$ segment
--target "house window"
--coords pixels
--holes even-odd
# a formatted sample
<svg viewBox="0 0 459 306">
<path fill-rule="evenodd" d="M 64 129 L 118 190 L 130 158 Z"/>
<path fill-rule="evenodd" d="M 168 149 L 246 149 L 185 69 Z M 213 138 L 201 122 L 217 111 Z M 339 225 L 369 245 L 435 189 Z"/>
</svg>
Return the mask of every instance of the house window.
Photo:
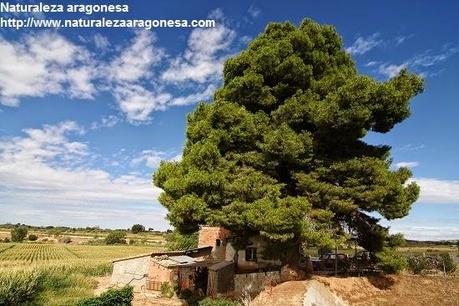
<svg viewBox="0 0 459 306">
<path fill-rule="evenodd" d="M 245 253 L 246 261 L 257 261 L 257 249 L 253 247 L 248 247 L 247 249 L 246 247 Z"/>
<path fill-rule="evenodd" d="M 218 248 L 221 244 L 221 240 L 220 239 L 216 239 L 216 245 Z"/>
</svg>

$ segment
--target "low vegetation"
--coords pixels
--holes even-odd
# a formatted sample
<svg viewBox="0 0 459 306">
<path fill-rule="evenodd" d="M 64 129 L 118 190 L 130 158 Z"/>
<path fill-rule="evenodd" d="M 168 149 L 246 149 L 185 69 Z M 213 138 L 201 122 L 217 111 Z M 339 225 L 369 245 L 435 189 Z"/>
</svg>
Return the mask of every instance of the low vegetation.
<svg viewBox="0 0 459 306">
<path fill-rule="evenodd" d="M 110 289 L 100 295 L 101 296 L 85 299 L 78 303 L 77 306 L 110 306 L 114 305 L 119 306 L 127 306 L 131 305 L 131 302 L 133 298 L 133 288 L 129 286 L 126 286 L 120 289 Z"/>
<path fill-rule="evenodd" d="M 14 242 L 20 242 L 24 240 L 27 236 L 28 231 L 26 227 L 22 226 L 18 226 L 11 229 L 11 240 Z"/>
<path fill-rule="evenodd" d="M 126 233 L 121 231 L 115 231 L 108 234 L 105 239 L 105 243 L 109 245 L 114 244 L 126 244 Z"/>
</svg>

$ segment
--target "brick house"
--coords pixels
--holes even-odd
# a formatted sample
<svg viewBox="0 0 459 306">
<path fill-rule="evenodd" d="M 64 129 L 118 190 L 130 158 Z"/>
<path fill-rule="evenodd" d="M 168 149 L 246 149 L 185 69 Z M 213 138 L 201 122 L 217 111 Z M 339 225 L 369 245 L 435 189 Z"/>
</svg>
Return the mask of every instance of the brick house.
<svg viewBox="0 0 459 306">
<path fill-rule="evenodd" d="M 257 236 L 250 237 L 247 245 L 244 249 L 236 250 L 232 242 L 234 237 L 232 235 L 230 231 L 222 227 L 211 227 L 205 226 L 200 229 L 198 247 L 212 247 L 211 255 L 218 260 L 233 262 L 235 265 L 238 272 L 253 272 L 261 270 L 270 270 L 281 266 L 281 261 L 263 258 L 263 252 L 266 246 L 266 241 Z"/>
<path fill-rule="evenodd" d="M 200 229 L 199 235 L 198 248 L 189 250 L 152 253 L 113 261 L 112 285 L 121 285 L 129 284 L 138 289 L 160 291 L 162 283 L 167 283 L 172 288 L 177 288 L 181 290 L 189 290 L 200 295 L 216 296 L 223 295 L 238 295 L 249 288 L 255 292 L 261 291 L 268 281 L 280 279 L 279 269 L 280 265 L 279 261 L 264 259 L 262 255 L 266 244 L 260 237 L 255 236 L 250 238 L 247 247 L 241 250 L 236 250 L 232 243 L 234 238 L 229 230 L 222 227 L 213 227 L 205 226 Z"/>
</svg>

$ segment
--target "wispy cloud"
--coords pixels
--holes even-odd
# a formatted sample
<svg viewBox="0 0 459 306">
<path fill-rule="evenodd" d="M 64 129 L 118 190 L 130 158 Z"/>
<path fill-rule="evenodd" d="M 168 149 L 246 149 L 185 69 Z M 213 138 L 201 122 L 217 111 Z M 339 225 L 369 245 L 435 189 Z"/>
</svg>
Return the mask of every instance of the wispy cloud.
<svg viewBox="0 0 459 306">
<path fill-rule="evenodd" d="M 121 119 L 119 117 L 112 115 L 107 115 L 109 116 L 104 116 L 100 118 L 100 120 L 92 122 L 90 128 L 91 130 L 95 130 L 103 128 L 110 128 L 121 122 Z"/>
<path fill-rule="evenodd" d="M 459 181 L 455 180 L 444 180 L 433 178 L 414 178 L 413 180 L 420 186 L 421 190 L 420 197 L 418 202 L 423 203 L 439 203 L 444 204 L 448 203 L 455 204 L 459 204 Z"/>
<path fill-rule="evenodd" d="M 398 65 L 393 64 L 389 64 L 385 63 L 386 64 L 381 64 L 378 68 L 378 72 L 383 75 L 389 77 L 393 77 L 399 74 L 401 70 L 407 67 L 407 64 L 405 63 Z"/>
<path fill-rule="evenodd" d="M 423 144 L 414 144 L 408 143 L 410 144 L 403 145 L 402 147 L 396 148 L 396 150 L 401 151 L 415 151 L 420 150 L 425 148 L 427 147 Z"/>
<path fill-rule="evenodd" d="M 414 70 L 426 77 L 427 76 L 432 76 L 436 74 L 436 72 L 433 72 L 429 69 L 440 64 L 444 62 L 449 58 L 454 55 L 459 51 L 458 47 L 447 45 L 445 45 L 440 52 L 435 53 L 430 50 L 421 53 L 416 55 L 400 64 L 387 63 L 383 63 L 379 65 L 378 70 L 379 73 L 387 77 L 393 77 L 399 73 L 403 68 L 409 68 Z"/>
<path fill-rule="evenodd" d="M 403 162 L 399 162 L 395 164 L 396 168 L 407 167 L 407 168 L 411 168 L 419 166 L 419 162 L 415 161 L 408 162 L 406 161 L 401 161 Z"/>
<path fill-rule="evenodd" d="M 365 37 L 361 36 L 357 38 L 351 46 L 347 48 L 346 49 L 347 52 L 353 55 L 361 55 L 366 53 L 370 51 L 379 45 L 383 44 L 383 40 L 379 38 L 381 34 L 377 33 L 375 33 L 367 37 Z"/>
<path fill-rule="evenodd" d="M 186 52 L 171 60 L 170 65 L 161 75 L 162 80 L 173 83 L 187 82 L 192 81 L 198 83 L 203 83 L 221 78 L 222 71 L 224 60 L 230 55 L 226 52 L 233 42 L 235 37 L 235 32 L 223 24 L 221 24 L 215 28 L 203 29 L 196 29 L 192 31 L 188 40 L 188 46 Z"/>
<path fill-rule="evenodd" d="M 412 225 L 407 222 L 400 221 L 396 221 L 387 224 L 390 226 L 390 234 L 398 233 L 402 233 L 406 239 L 421 240 L 427 241 L 450 240 L 457 240 L 459 236 L 459 227 L 453 224 L 445 225 L 440 224 L 430 225 Z"/>
<path fill-rule="evenodd" d="M 93 67 L 90 56 L 86 49 L 78 46 L 56 33 L 45 31 L 36 33 L 24 35 L 21 41 L 15 42 L 9 41 L 0 35 L 0 103 L 9 106 L 18 106 L 22 97 L 41 97 L 51 94 L 68 94 L 72 97 L 83 99 L 92 99 L 96 91 L 95 87 L 92 82 L 95 77 L 96 71 Z"/>
<path fill-rule="evenodd" d="M 256 7 L 252 5 L 251 5 L 248 10 L 249 15 L 254 19 L 259 17 L 261 13 L 261 10 Z"/>
<path fill-rule="evenodd" d="M 149 179 L 131 174 L 114 176 L 103 170 L 89 166 L 91 153 L 91 149 L 87 144 L 70 138 L 77 138 L 85 131 L 73 121 L 67 121 L 56 125 L 47 125 L 39 129 L 25 129 L 23 136 L 0 140 L 0 199 L 8 198 L 12 201 L 8 205 L 14 205 L 26 200 L 31 203 L 35 203 L 78 204 L 96 205 L 100 203 L 137 204 L 154 204 L 161 190 L 153 187 Z"/>
<path fill-rule="evenodd" d="M 177 161 L 181 160 L 182 154 L 176 155 L 158 150 L 152 149 L 148 150 L 144 150 L 139 154 L 138 154 L 131 160 L 130 165 L 136 167 L 140 165 L 145 165 L 152 169 L 156 169 L 160 165 L 161 161 Z"/>
<path fill-rule="evenodd" d="M 176 56 L 172 56 L 160 46 L 156 35 L 150 31 L 137 31 L 131 41 L 119 45 L 109 55 L 99 56 L 112 43 L 99 33 L 90 38 L 80 37 L 80 46 L 57 33 L 45 31 L 23 35 L 20 41 L 8 40 L 0 35 L 0 104 L 18 107 L 24 97 L 45 97 L 51 95 L 65 94 L 77 99 L 94 99 L 99 93 L 108 93 L 112 95 L 119 109 L 125 116 L 128 122 L 135 124 L 150 123 L 152 112 L 164 110 L 170 107 L 192 104 L 201 101 L 208 101 L 221 81 L 224 61 L 232 54 L 233 45 L 237 44 L 236 32 L 227 25 L 223 12 L 219 8 L 208 15 L 218 21 L 216 28 L 195 28 L 189 34 L 186 50 Z M 107 127 L 113 120 L 98 124 Z M 91 46 L 98 52 L 90 52 Z"/>
</svg>

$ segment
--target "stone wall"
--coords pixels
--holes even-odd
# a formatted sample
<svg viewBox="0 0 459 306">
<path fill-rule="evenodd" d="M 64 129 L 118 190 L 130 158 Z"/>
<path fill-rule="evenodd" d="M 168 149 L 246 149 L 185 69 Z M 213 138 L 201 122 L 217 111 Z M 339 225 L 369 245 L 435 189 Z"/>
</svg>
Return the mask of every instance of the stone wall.
<svg viewBox="0 0 459 306">
<path fill-rule="evenodd" d="M 145 255 L 147 256 L 135 258 L 117 261 L 113 263 L 113 270 L 111 280 L 112 285 L 124 285 L 129 284 L 136 288 L 139 288 L 146 285 L 146 280 L 150 259 L 150 255 Z"/>
<path fill-rule="evenodd" d="M 249 294 L 253 297 L 263 290 L 266 286 L 271 284 L 280 282 L 280 271 L 274 271 L 272 272 L 248 273 L 235 275 L 234 284 L 235 294 L 239 296 L 243 294 Z"/>
</svg>

